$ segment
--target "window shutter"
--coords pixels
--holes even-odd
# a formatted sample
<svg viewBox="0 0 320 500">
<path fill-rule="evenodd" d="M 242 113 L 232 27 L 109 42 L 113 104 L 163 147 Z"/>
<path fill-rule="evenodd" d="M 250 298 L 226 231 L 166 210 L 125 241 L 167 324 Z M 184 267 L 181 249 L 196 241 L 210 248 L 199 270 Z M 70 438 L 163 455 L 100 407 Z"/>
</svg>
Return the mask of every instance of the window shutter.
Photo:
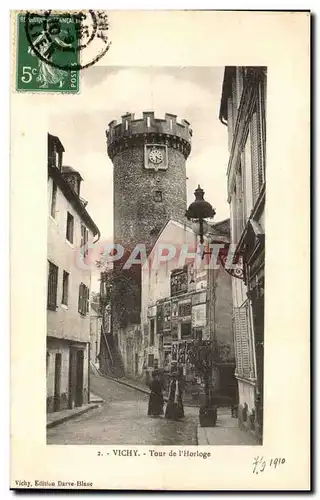
<svg viewBox="0 0 320 500">
<path fill-rule="evenodd" d="M 88 246 L 87 248 L 88 242 L 88 238 L 89 232 L 85 227 L 85 256 L 87 256 L 88 252 Z"/>
<path fill-rule="evenodd" d="M 243 77 L 242 68 L 238 67 L 237 69 L 236 67 L 236 82 L 237 100 L 237 106 L 239 107 L 241 99 L 243 88 Z"/>
<path fill-rule="evenodd" d="M 228 144 L 229 150 L 230 152 L 232 144 L 233 136 L 233 113 L 232 102 L 232 98 L 231 95 L 228 99 L 227 104 L 227 111 L 228 119 L 227 117 L 228 135 Z"/>
<path fill-rule="evenodd" d="M 246 307 L 241 307 L 239 311 L 240 313 L 240 319 L 241 341 L 241 351 L 242 355 L 243 373 L 243 377 L 250 377 L 250 363 L 249 340 L 249 327 L 247 319 L 247 311 Z"/>
<path fill-rule="evenodd" d="M 57 297 L 58 275 L 58 267 L 49 261 L 48 283 L 47 298 L 47 307 L 50 309 L 55 310 L 57 305 Z"/>
<path fill-rule="evenodd" d="M 247 305 L 239 308 L 234 308 L 234 331 L 235 345 L 236 359 L 237 371 L 238 375 L 243 377 L 248 378 L 252 375 L 253 371 L 252 362 L 252 354 L 250 351 L 250 344 L 249 340 L 250 330 L 250 323 L 248 315 L 249 313 Z"/>
<path fill-rule="evenodd" d="M 251 153 L 252 173 L 253 195 L 253 201 L 255 202 L 259 195 L 261 187 L 264 181 L 264 177 L 262 165 L 262 152 L 261 145 L 262 147 L 261 136 L 261 129 L 259 117 L 256 109 L 255 108 L 250 125 L 251 145 Z"/>
<path fill-rule="evenodd" d="M 252 185 L 253 199 L 254 203 L 257 199 L 259 194 L 259 167 L 258 146 L 258 142 L 257 119 L 257 114 L 258 113 L 254 112 L 252 118 L 250 126 L 251 144 L 251 153 L 252 175 Z"/>
<path fill-rule="evenodd" d="M 51 215 L 54 219 L 56 215 L 56 206 L 57 190 L 57 186 L 55 182 L 53 181 L 52 187 L 52 191 L 51 208 Z"/>
<path fill-rule="evenodd" d="M 89 289 L 90 288 L 86 287 L 86 307 L 85 312 L 88 313 L 89 313 Z"/>
<path fill-rule="evenodd" d="M 236 77 L 234 76 L 232 80 L 232 99 L 233 119 L 233 133 L 235 130 L 236 125 L 238 108 L 237 101 L 237 86 Z"/>
<path fill-rule="evenodd" d="M 249 361 L 250 365 L 249 367 L 250 373 L 250 377 L 253 378 L 256 376 L 255 373 L 254 353 L 253 338 L 253 331 L 251 317 L 251 306 L 249 301 L 247 301 L 245 305 L 246 309 L 247 319 L 248 330 L 249 352 Z"/>
<path fill-rule="evenodd" d="M 79 286 L 79 293 L 78 306 L 78 310 L 81 314 L 82 310 L 83 296 L 83 292 L 82 283 Z"/>
<path fill-rule="evenodd" d="M 241 338 L 240 317 L 239 308 L 234 308 L 233 319 L 234 337 L 235 343 L 236 365 L 237 374 L 240 376 L 244 375 L 243 374 L 243 367 L 241 351 Z"/>
<path fill-rule="evenodd" d="M 243 201 L 244 195 L 243 197 L 242 176 L 241 166 L 240 169 L 237 173 L 236 176 L 236 204 L 237 210 L 236 214 L 237 220 L 237 239 L 238 241 L 240 237 L 243 230 L 244 223 L 243 222 Z"/>
<path fill-rule="evenodd" d="M 81 226 L 81 252 L 84 257 L 84 253 L 85 237 L 85 227 L 82 223 Z"/>
</svg>

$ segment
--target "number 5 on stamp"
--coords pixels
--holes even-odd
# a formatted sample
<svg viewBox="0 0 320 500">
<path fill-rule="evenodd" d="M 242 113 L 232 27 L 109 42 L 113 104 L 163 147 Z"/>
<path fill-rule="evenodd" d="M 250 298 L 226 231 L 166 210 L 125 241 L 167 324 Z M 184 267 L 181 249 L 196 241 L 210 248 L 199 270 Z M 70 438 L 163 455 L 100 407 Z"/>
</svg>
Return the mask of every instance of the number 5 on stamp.
<svg viewBox="0 0 320 500">
<path fill-rule="evenodd" d="M 75 19 L 69 14 L 48 15 L 48 13 L 25 14 L 19 13 L 16 18 L 17 26 L 16 83 L 16 90 L 26 92 L 78 93 L 79 89 L 79 71 L 72 68 L 77 66 L 79 62 L 79 52 L 76 47 L 78 43 Z"/>
</svg>

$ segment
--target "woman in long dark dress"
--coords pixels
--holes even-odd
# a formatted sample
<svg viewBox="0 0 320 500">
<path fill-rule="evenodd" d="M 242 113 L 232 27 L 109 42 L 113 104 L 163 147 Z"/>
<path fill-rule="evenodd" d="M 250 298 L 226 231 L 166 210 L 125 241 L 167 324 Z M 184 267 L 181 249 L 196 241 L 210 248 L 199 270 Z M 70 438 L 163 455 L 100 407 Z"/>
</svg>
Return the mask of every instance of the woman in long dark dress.
<svg viewBox="0 0 320 500">
<path fill-rule="evenodd" d="M 162 384 L 159 375 L 155 370 L 152 374 L 152 380 L 150 386 L 151 393 L 150 394 L 149 399 L 148 412 L 148 416 L 158 416 L 163 415 L 164 411 L 163 412 L 163 407 L 164 401 L 162 391 Z"/>
<path fill-rule="evenodd" d="M 173 420 L 178 420 L 184 417 L 184 410 L 182 400 L 182 391 L 181 382 L 177 374 L 173 373 L 169 388 L 169 392 L 168 401 L 165 414 L 165 418 Z"/>
</svg>

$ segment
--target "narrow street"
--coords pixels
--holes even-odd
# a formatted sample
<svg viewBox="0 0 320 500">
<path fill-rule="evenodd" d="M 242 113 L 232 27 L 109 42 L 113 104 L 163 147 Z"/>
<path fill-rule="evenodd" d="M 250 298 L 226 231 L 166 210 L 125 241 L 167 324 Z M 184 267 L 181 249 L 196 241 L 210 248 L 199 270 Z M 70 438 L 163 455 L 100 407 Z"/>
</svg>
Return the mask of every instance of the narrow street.
<svg viewBox="0 0 320 500">
<path fill-rule="evenodd" d="M 104 399 L 104 403 L 98 408 L 55 427 L 47 430 L 47 444 L 60 444 L 130 445 L 197 445 L 196 430 L 198 419 L 198 408 L 185 407 L 185 417 L 183 421 L 178 422 L 166 420 L 162 417 L 158 418 L 147 417 L 148 395 L 135 390 L 100 376 L 91 374 L 91 391 Z"/>
</svg>

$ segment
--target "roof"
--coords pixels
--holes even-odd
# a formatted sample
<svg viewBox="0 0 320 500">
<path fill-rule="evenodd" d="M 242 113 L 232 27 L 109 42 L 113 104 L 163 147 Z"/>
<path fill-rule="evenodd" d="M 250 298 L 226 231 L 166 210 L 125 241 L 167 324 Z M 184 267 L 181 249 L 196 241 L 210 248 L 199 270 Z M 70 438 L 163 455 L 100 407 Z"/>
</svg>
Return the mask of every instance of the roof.
<svg viewBox="0 0 320 500">
<path fill-rule="evenodd" d="M 227 112 L 227 104 L 228 98 L 232 92 L 232 78 L 236 70 L 236 66 L 227 66 L 226 68 L 225 66 L 224 77 L 222 87 L 222 92 L 220 104 L 219 118 L 221 122 L 226 122 L 228 113 Z"/>
<path fill-rule="evenodd" d="M 48 133 L 49 142 L 50 141 L 51 141 L 58 144 L 59 145 L 59 149 L 64 152 L 65 150 L 62 143 L 61 142 L 59 138 L 59 137 L 53 135 Z"/>
<path fill-rule="evenodd" d="M 79 197 L 65 179 L 63 175 L 60 170 L 56 167 L 49 164 L 48 167 L 48 175 L 55 181 L 57 185 L 61 190 L 66 198 L 70 203 L 76 211 L 83 221 L 93 233 L 94 237 L 97 234 L 100 239 L 100 232 L 98 228 L 90 216 L 85 207 L 83 203 Z"/>
<path fill-rule="evenodd" d="M 78 175 L 81 179 L 82 181 L 83 179 L 80 173 L 73 168 L 74 167 L 68 166 L 62 166 L 62 173 L 65 174 L 74 174 Z"/>
<path fill-rule="evenodd" d="M 209 224 L 209 226 L 208 237 L 211 242 L 215 241 L 219 241 L 225 243 L 229 243 L 230 241 L 230 219 L 225 219 L 223 220 L 213 224 Z"/>
<path fill-rule="evenodd" d="M 190 232 L 194 232 L 192 228 L 192 223 L 186 219 L 182 225 L 182 222 L 181 222 L 174 219 L 167 219 L 165 223 L 163 224 L 162 228 L 160 228 L 148 252 L 148 255 L 150 255 L 155 247 L 160 238 L 164 232 L 166 228 L 170 223 L 176 225 L 177 227 L 184 228 L 184 229 L 189 231 Z"/>
<path fill-rule="evenodd" d="M 212 226 L 215 230 L 225 234 L 228 235 L 230 235 L 230 218 L 226 218 L 228 219 L 225 219 L 216 223 L 212 224 Z M 210 225 L 209 223 L 209 227 L 211 227 Z"/>
</svg>

